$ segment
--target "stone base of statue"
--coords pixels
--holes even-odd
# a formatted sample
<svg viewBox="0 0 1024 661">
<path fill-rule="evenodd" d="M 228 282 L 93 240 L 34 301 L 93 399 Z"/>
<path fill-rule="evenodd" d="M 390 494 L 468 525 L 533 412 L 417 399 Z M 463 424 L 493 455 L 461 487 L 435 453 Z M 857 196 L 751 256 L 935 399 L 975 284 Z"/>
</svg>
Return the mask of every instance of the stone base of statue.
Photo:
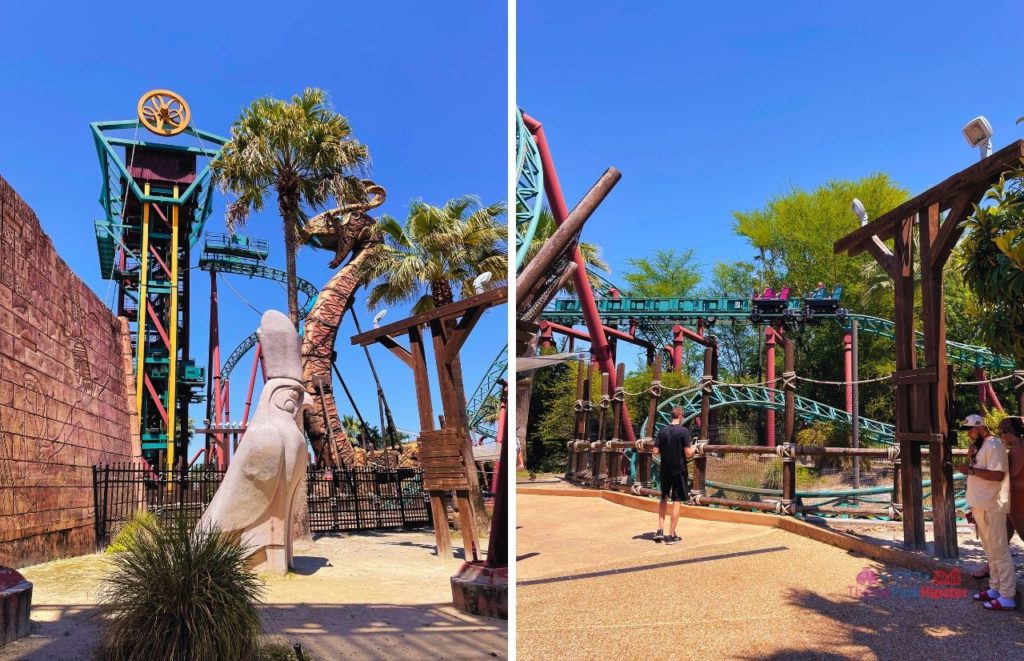
<svg viewBox="0 0 1024 661">
<path fill-rule="evenodd" d="M 10 568 L 0 567 L 0 647 L 19 638 L 29 635 L 30 629 L 30 615 L 33 584 L 25 579 L 20 573 Z"/>
<path fill-rule="evenodd" d="M 454 605 L 463 611 L 477 615 L 504 619 L 508 619 L 508 567 L 492 567 L 483 562 L 467 562 L 462 565 L 457 573 L 450 578 Z"/>
</svg>

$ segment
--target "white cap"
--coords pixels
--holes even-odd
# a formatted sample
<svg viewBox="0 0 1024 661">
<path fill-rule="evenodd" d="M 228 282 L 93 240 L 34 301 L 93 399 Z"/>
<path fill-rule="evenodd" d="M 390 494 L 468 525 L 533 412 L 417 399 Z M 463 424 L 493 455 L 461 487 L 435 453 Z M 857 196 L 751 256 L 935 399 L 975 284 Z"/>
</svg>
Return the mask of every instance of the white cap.
<svg viewBox="0 0 1024 661">
<path fill-rule="evenodd" d="M 985 426 L 985 422 L 982 416 L 977 414 L 971 414 L 966 417 L 961 423 L 961 428 L 972 428 L 981 426 Z"/>
</svg>

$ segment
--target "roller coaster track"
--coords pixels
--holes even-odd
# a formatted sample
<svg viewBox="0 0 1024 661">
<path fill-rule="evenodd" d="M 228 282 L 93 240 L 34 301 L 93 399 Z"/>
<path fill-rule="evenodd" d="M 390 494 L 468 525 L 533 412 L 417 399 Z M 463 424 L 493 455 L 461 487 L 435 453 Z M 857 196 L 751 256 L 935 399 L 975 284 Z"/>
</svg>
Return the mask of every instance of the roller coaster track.
<svg viewBox="0 0 1024 661">
<path fill-rule="evenodd" d="M 199 265 L 202 270 L 241 275 L 287 283 L 287 272 L 266 266 L 241 262 L 230 259 L 220 259 L 205 257 L 200 259 Z M 232 371 L 245 354 L 256 345 L 257 335 L 254 331 L 242 341 L 231 353 L 223 365 L 221 374 L 223 379 L 228 379 Z M 319 291 L 313 284 L 302 278 L 297 278 L 297 288 L 307 295 L 307 300 L 299 311 L 299 318 L 304 319 L 310 312 L 317 298 Z"/>
<path fill-rule="evenodd" d="M 537 228 L 544 200 L 544 181 L 540 155 L 532 137 L 523 120 L 522 111 L 517 111 L 516 138 L 517 181 L 516 192 L 516 268 L 517 272 L 522 268 L 525 257 Z"/>
<path fill-rule="evenodd" d="M 772 389 L 758 385 L 734 385 L 712 384 L 710 409 L 739 405 L 781 411 L 785 408 L 785 392 L 780 389 Z M 684 408 L 684 422 L 689 422 L 700 414 L 702 394 L 699 386 L 694 386 L 663 400 L 657 408 L 656 430 L 669 422 L 671 409 L 675 404 Z M 851 414 L 826 404 L 797 395 L 794 400 L 796 417 L 809 422 L 819 421 L 852 424 Z M 859 425 L 862 442 L 892 445 L 894 441 L 894 426 L 867 418 L 859 417 Z M 646 422 L 641 428 L 646 428 Z"/>
<path fill-rule="evenodd" d="M 496 430 L 492 423 L 483 420 L 483 416 L 487 411 L 484 405 L 489 398 L 500 394 L 500 382 L 507 370 L 507 344 L 493 360 L 484 376 L 477 386 L 468 403 L 469 427 L 482 436 L 488 438 L 496 439 Z"/>
<path fill-rule="evenodd" d="M 754 299 L 734 297 L 706 298 L 672 298 L 606 297 L 596 301 L 603 322 L 611 324 L 636 321 L 648 340 L 665 337 L 668 328 L 675 324 L 694 325 L 699 319 L 709 323 L 769 322 L 774 321 L 812 323 L 831 319 L 848 329 L 852 320 L 857 319 L 860 332 L 893 339 L 895 335 L 895 325 L 892 321 L 849 312 L 835 305 L 829 305 L 830 298 L 820 301 L 799 298 L 776 302 L 777 310 L 773 312 L 762 312 Z M 1015 368 L 1013 359 L 995 355 L 989 348 L 947 340 L 947 354 L 950 362 L 989 369 L 1008 370 Z M 542 319 L 571 326 L 582 321 L 582 312 L 578 299 L 560 299 L 542 313 Z M 917 333 L 917 346 L 923 349 L 923 333 Z"/>
</svg>

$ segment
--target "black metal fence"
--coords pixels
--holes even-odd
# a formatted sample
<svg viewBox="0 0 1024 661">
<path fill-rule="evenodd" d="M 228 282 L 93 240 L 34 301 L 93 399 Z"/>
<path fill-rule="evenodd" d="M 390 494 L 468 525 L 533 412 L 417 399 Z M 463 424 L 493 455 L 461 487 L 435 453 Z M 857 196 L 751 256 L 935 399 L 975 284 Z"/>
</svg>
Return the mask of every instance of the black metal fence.
<svg viewBox="0 0 1024 661">
<path fill-rule="evenodd" d="M 432 523 L 429 501 L 422 487 L 421 471 L 414 469 L 376 468 L 365 467 L 346 470 L 308 469 L 307 499 L 312 533 L 322 533 L 426 526 Z M 187 471 L 155 470 L 141 465 L 122 463 L 93 466 L 94 518 L 97 548 L 106 547 L 123 524 L 139 512 L 150 511 L 162 520 L 180 517 L 196 524 L 219 487 L 225 472 L 212 467 L 195 467 Z"/>
<path fill-rule="evenodd" d="M 422 487 L 422 472 L 416 469 L 362 467 L 348 470 L 310 469 L 308 476 L 308 507 L 311 532 L 326 532 L 424 526 L 432 523 L 428 498 Z"/>
</svg>

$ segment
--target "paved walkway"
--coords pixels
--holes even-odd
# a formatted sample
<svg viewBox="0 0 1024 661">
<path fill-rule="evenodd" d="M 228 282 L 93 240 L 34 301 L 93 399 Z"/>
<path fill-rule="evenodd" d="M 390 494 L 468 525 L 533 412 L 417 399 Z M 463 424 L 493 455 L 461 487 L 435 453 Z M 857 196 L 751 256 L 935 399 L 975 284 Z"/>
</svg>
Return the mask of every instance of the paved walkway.
<svg viewBox="0 0 1024 661">
<path fill-rule="evenodd" d="M 606 657 L 677 659 L 841 659 L 1024 658 L 1024 617 L 1019 613 L 988 613 L 967 598 L 924 598 L 920 590 L 931 578 L 855 556 L 846 551 L 774 528 L 682 518 L 680 524 L 681 545 L 667 546 L 649 541 L 656 524 L 655 515 L 594 498 L 530 495 L 523 489 L 517 494 L 517 653 L 519 659 L 588 659 Z M 959 590 L 975 587 L 968 579 Z M 877 596 L 864 594 L 872 584 Z"/>
</svg>

